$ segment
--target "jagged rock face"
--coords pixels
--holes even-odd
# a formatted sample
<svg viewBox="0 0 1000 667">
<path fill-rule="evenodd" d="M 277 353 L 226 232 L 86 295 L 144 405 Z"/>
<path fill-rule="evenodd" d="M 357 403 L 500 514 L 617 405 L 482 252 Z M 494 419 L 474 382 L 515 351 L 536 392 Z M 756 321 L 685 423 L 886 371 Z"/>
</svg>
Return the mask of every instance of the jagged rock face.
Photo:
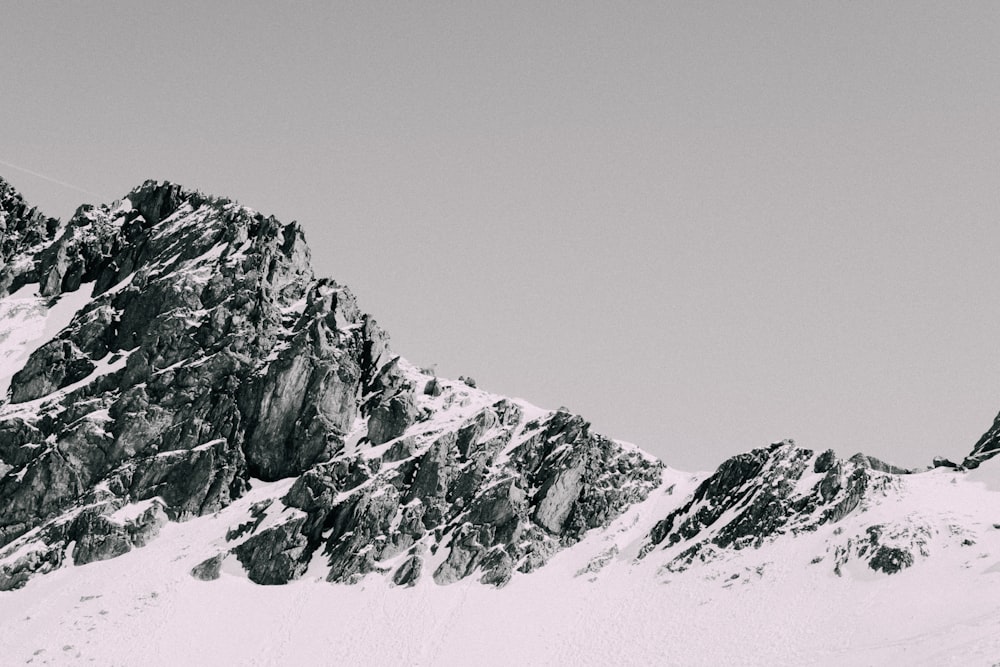
<svg viewBox="0 0 1000 667">
<path fill-rule="evenodd" d="M 674 554 L 665 569 L 675 572 L 682 571 L 696 562 L 715 559 L 722 550 L 738 550 L 750 547 L 758 548 L 779 535 L 816 531 L 820 526 L 839 521 L 859 508 L 873 496 L 886 493 L 892 487 L 897 476 L 906 472 L 871 457 L 856 455 L 847 460 L 839 460 L 831 450 L 818 454 L 787 441 L 733 457 L 722 464 L 716 472 L 699 485 L 691 499 L 654 525 L 641 552 L 641 558 L 658 549 L 669 549 Z M 871 568 L 887 571 L 878 560 Z"/>
<path fill-rule="evenodd" d="M 245 489 L 249 475 L 272 479 L 298 473 L 335 451 L 354 417 L 363 372 L 375 372 L 378 361 L 365 356 L 384 342 L 376 325 L 360 313 L 350 292 L 332 282 L 314 280 L 305 243 L 298 225 L 284 225 L 224 200 L 210 199 L 169 184 L 147 183 L 113 206 L 81 208 L 59 236 L 30 256 L 42 295 L 56 295 L 92 281 L 93 297 L 56 339 L 36 350 L 11 381 L 10 405 L 0 413 L 0 431 L 12 434 L 2 457 L 8 472 L 0 481 L 0 545 L 70 507 L 89 488 L 101 481 L 118 496 L 134 500 L 162 497 L 172 518 L 195 516 L 225 506 Z M 18 412 L 18 404 L 41 401 L 37 408 Z"/>
<path fill-rule="evenodd" d="M 264 529 L 253 528 L 251 537 L 231 549 L 255 581 L 278 584 L 298 577 L 317 556 L 325 565 L 329 582 L 354 582 L 370 572 L 389 574 L 398 585 L 411 585 L 420 579 L 430 557 L 441 562 L 430 574 L 437 583 L 446 584 L 477 574 L 483 583 L 503 586 L 515 571 L 528 572 L 544 564 L 552 553 L 577 541 L 588 528 L 607 524 L 633 503 L 641 501 L 659 484 L 662 465 L 646 456 L 592 433 L 581 418 L 564 413 L 550 413 L 539 419 L 526 420 L 519 405 L 504 399 L 472 410 L 484 397 L 463 383 L 442 383 L 442 393 L 425 400 L 457 406 L 462 419 L 436 425 L 432 418 L 411 427 L 396 439 L 352 456 L 342 456 L 315 466 L 297 479 L 284 498 L 277 515 L 287 517 Z M 423 386 L 417 370 L 410 368 L 408 386 Z M 406 442 L 405 455 L 394 447 Z"/>
<path fill-rule="evenodd" d="M 71 340 L 54 340 L 41 348 L 32 356 L 27 365 L 13 376 L 13 392 L 10 401 L 17 403 L 33 400 L 48 395 L 57 390 L 84 379 L 94 371 L 96 365 L 83 354 Z"/>
<path fill-rule="evenodd" d="M 44 216 L 35 208 L 28 205 L 20 194 L 7 182 L 0 178 L 0 296 L 4 296 L 25 283 L 37 280 L 32 263 L 25 260 L 54 238 L 58 229 L 58 221 Z"/>
<path fill-rule="evenodd" d="M 473 381 L 451 382 L 424 374 L 389 352 L 385 333 L 359 309 L 351 292 L 331 280 L 314 278 L 302 231 L 227 201 L 151 180 L 111 205 L 82 207 L 62 226 L 27 208 L 5 183 L 0 191 L 3 292 L 30 286 L 42 311 L 65 302 L 80 304 L 68 325 L 33 351 L 11 379 L 7 404 L 0 406 L 0 589 L 13 587 L 72 558 L 77 564 L 114 557 L 146 543 L 166 520 L 185 520 L 225 508 L 260 482 L 294 479 L 283 501 L 271 501 L 226 536 L 227 549 L 196 568 L 195 577 L 212 579 L 226 558 L 235 558 L 255 582 L 274 585 L 301 576 L 311 562 L 322 561 L 328 580 L 351 582 L 371 572 L 384 572 L 400 585 L 412 585 L 426 573 L 442 584 L 480 573 L 483 582 L 502 586 L 514 571 L 531 571 L 589 529 L 605 525 L 659 484 L 659 462 L 591 432 L 582 418 L 563 412 L 526 416 L 520 404 L 476 390 Z M 149 510 L 125 521 L 119 514 L 138 503 Z"/>
<path fill-rule="evenodd" d="M 995 419 L 992 425 L 975 444 L 971 452 L 965 459 L 962 464 L 965 468 L 976 468 L 985 461 L 997 455 L 1000 451 L 1000 414 L 998 414 Z"/>
</svg>

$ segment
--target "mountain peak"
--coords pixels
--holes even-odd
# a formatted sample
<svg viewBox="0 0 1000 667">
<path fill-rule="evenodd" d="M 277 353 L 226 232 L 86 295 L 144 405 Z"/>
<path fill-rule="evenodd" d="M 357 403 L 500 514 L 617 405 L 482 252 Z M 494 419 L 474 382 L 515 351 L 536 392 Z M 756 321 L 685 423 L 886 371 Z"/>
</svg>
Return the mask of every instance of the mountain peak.
<svg viewBox="0 0 1000 667">
<path fill-rule="evenodd" d="M 348 287 L 314 275 L 303 230 L 234 203 L 163 181 L 146 181 L 116 203 L 81 207 L 65 225 L 54 224 L 6 189 L 0 238 L 4 261 L 0 282 L 0 386 L 9 386 L 8 400 L 0 406 L 0 589 L 14 588 L 69 561 L 79 565 L 115 557 L 151 542 L 168 521 L 207 521 L 210 514 L 225 517 L 185 569 L 202 580 L 236 570 L 258 584 L 286 583 L 311 571 L 332 582 L 356 582 L 374 574 L 403 587 L 473 578 L 496 587 L 545 566 L 556 554 L 600 534 L 612 542 L 580 571 L 594 577 L 612 560 L 658 564 L 660 574 L 726 566 L 740 553 L 812 534 L 826 534 L 826 559 L 838 573 L 852 560 L 881 573 L 912 566 L 926 556 L 910 523 L 864 523 L 860 517 L 911 489 L 910 472 L 860 454 L 847 459 L 805 449 L 788 440 L 732 457 L 710 475 L 679 474 L 636 448 L 594 432 L 583 417 L 564 410 L 545 410 L 412 365 L 391 350 L 387 334 L 359 307 Z"/>
<path fill-rule="evenodd" d="M 191 194 L 186 192 L 178 185 L 165 181 L 160 182 L 152 180 L 147 180 L 141 185 L 132 190 L 127 196 L 132 205 L 149 223 L 154 225 L 177 210 L 185 196 Z"/>
<path fill-rule="evenodd" d="M 109 557 L 150 540 L 165 519 L 183 520 L 222 510 L 261 483 L 288 481 L 287 496 L 266 501 L 283 519 L 268 528 L 244 530 L 221 551 L 242 563 L 252 580 L 270 583 L 295 578 L 319 547 L 330 553 L 330 580 L 354 580 L 394 554 L 406 559 L 394 576 L 401 582 L 418 580 L 427 554 L 450 544 L 451 557 L 434 567 L 434 578 L 446 583 L 481 571 L 484 579 L 502 584 L 515 569 L 532 570 L 588 529 L 608 522 L 659 484 L 659 462 L 592 432 L 580 416 L 538 409 L 423 373 L 388 350 L 388 336 L 359 308 L 349 289 L 313 275 L 301 228 L 168 182 L 147 181 L 114 204 L 81 208 L 51 242 L 23 250 L 10 284 L 12 292 L 37 286 L 39 318 L 61 303 L 74 305 L 55 337 L 39 342 L 10 380 L 10 400 L 0 411 L 0 505 L 0 547 L 36 554 L 4 565 L 3 586 L 19 585 L 28 575 L 55 567 L 70 542 L 76 564 Z M 129 524 L 116 523 L 115 512 L 132 505 L 143 508 Z M 379 540 L 379 551 L 358 556 L 365 540 Z M 274 550 L 296 555 L 273 561 Z"/>
</svg>

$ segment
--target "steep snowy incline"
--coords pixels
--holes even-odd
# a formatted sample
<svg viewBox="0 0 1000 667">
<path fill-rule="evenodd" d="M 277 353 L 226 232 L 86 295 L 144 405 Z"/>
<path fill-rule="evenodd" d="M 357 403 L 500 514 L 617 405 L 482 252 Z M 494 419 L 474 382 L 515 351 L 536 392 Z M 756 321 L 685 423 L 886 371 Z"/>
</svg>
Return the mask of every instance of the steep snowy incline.
<svg viewBox="0 0 1000 667">
<path fill-rule="evenodd" d="M 943 547 L 919 565 L 892 576 L 872 572 L 863 562 L 835 574 L 829 566 L 808 563 L 811 555 L 824 553 L 838 526 L 844 536 L 864 531 L 868 513 L 853 514 L 839 523 L 758 549 L 733 550 L 731 560 L 677 573 L 660 573 L 654 556 L 635 561 L 646 527 L 671 508 L 670 496 L 659 492 L 628 510 L 603 531 L 590 531 L 578 545 L 554 555 L 547 566 L 529 576 L 516 577 L 500 591 L 467 580 L 443 588 L 426 579 L 406 590 L 379 576 L 352 586 L 326 584 L 323 567 L 286 586 L 266 587 L 252 585 L 240 568 L 224 568 L 216 582 L 196 581 L 187 572 L 207 554 L 206 547 L 259 501 L 283 494 L 287 481 L 264 484 L 218 514 L 164 527 L 161 539 L 117 559 L 65 569 L 29 582 L 24 589 L 0 594 L 0 644 L 11 662 L 125 664 L 283 664 L 292 660 L 310 664 L 642 664 L 689 665 L 750 664 L 800 665 L 825 664 L 992 665 L 1000 654 L 1000 532 L 992 524 L 1000 515 L 1000 467 L 990 462 L 971 475 L 944 469 L 905 478 L 899 496 L 870 510 L 882 514 L 873 521 L 912 516 L 928 518 L 940 530 L 958 522 L 972 530 L 975 545 Z M 675 494 L 688 497 L 702 479 L 665 469 L 663 489 L 675 484 Z"/>
</svg>

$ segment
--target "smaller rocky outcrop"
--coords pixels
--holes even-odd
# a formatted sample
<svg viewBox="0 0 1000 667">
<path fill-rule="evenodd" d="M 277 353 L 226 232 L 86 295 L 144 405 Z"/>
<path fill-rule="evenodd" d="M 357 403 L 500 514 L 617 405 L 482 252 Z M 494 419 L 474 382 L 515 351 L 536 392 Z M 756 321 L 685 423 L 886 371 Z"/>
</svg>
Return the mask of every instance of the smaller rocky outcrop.
<svg viewBox="0 0 1000 667">
<path fill-rule="evenodd" d="M 960 466 L 949 459 L 944 457 L 939 456 L 935 456 L 932 461 L 932 467 L 936 468 L 940 467 L 944 467 L 954 469 L 959 469 Z"/>
<path fill-rule="evenodd" d="M 225 554 L 218 554 L 203 561 L 190 570 L 192 577 L 202 581 L 213 581 L 220 577 L 222 564 L 225 558 Z"/>
<path fill-rule="evenodd" d="M 124 519 L 117 519 L 112 515 L 95 514 L 88 511 L 81 512 L 71 527 L 67 538 L 75 543 L 72 555 L 75 565 L 81 565 L 96 561 L 110 559 L 146 545 L 156 536 L 168 520 L 162 504 L 153 502 L 137 516 Z"/>
<path fill-rule="evenodd" d="M 780 535 L 814 531 L 823 525 L 839 521 L 859 508 L 870 494 L 883 492 L 893 484 L 893 477 L 902 470 L 861 455 L 842 461 L 830 450 L 817 455 L 810 450 L 797 447 L 792 441 L 785 441 L 764 449 L 758 449 L 733 457 L 722 464 L 717 471 L 698 486 L 691 499 L 655 525 L 640 553 L 640 559 L 657 549 L 677 548 L 676 554 L 666 567 L 671 571 L 682 571 L 694 562 L 715 559 L 726 549 L 757 548 Z M 813 476 L 808 484 L 801 483 L 808 474 Z"/>
<path fill-rule="evenodd" d="M 120 502 L 108 499 L 79 510 L 73 517 L 50 522 L 39 531 L 38 540 L 28 547 L 0 550 L 0 561 L 12 552 L 27 551 L 23 556 L 0 566 L 0 591 L 21 587 L 31 576 L 44 573 L 61 566 L 69 545 L 73 546 L 70 556 L 75 566 L 110 559 L 146 545 L 155 538 L 168 519 L 162 504 L 156 501 L 137 505 L 121 506 Z"/>
<path fill-rule="evenodd" d="M 297 578 L 304 573 L 308 563 L 307 539 L 300 531 L 305 521 L 305 516 L 296 516 L 284 522 L 255 534 L 232 550 L 246 570 L 248 577 L 256 583 L 266 585 L 284 584 Z M 208 573 L 207 569 L 203 569 L 203 574 Z"/>
<path fill-rule="evenodd" d="M 908 521 L 896 524 L 875 524 L 866 527 L 863 533 L 848 537 L 832 548 L 835 574 L 843 575 L 846 564 L 852 560 L 867 564 L 868 569 L 886 574 L 894 574 L 914 565 L 917 556 L 926 558 L 930 555 L 929 546 L 935 532 L 931 526 L 918 521 Z"/>
<path fill-rule="evenodd" d="M 911 474 L 911 470 L 899 467 L 885 462 L 875 457 L 866 455 L 862 453 L 857 453 L 848 460 L 857 465 L 866 467 L 883 472 L 899 475 Z"/>
<path fill-rule="evenodd" d="M 980 438 L 973 447 L 971 453 L 962 461 L 962 466 L 969 469 L 975 469 L 984 462 L 1000 453 L 1000 413 L 998 413 L 992 425 Z"/>
<path fill-rule="evenodd" d="M 44 216 L 38 209 L 29 205 L 11 184 L 0 177 L 0 297 L 4 297 L 25 284 L 38 281 L 38 272 L 32 257 L 57 236 L 60 226 L 58 220 Z"/>
<path fill-rule="evenodd" d="M 65 549 L 61 548 L 38 548 L 30 551 L 12 562 L 0 566 L 0 591 L 14 590 L 23 587 L 32 576 L 45 574 L 59 568 L 63 565 Z"/>
<path fill-rule="evenodd" d="M 367 439 L 376 446 L 397 438 L 405 432 L 407 428 L 415 422 L 418 415 L 413 387 L 399 369 L 399 358 L 397 357 L 382 367 L 365 389 L 371 397 L 362 408 L 364 414 L 368 415 L 368 426 Z"/>
<path fill-rule="evenodd" d="M 46 344 L 33 354 L 26 365 L 13 376 L 11 383 L 11 403 L 18 403 L 33 400 L 47 395 L 55 391 L 84 379 L 94 371 L 95 365 L 72 341 L 56 339 Z"/>
<path fill-rule="evenodd" d="M 392 579 L 393 583 L 399 586 L 411 587 L 417 584 L 420 579 L 423 567 L 423 556 L 416 554 L 412 554 L 405 559 L 403 563 L 394 573 Z"/>
</svg>

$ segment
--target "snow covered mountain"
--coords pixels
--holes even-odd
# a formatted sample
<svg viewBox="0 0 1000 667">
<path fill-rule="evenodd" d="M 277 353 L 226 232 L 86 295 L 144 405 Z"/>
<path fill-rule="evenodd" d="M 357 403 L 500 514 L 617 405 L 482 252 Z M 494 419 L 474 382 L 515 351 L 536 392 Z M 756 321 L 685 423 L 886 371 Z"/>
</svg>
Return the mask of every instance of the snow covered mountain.
<svg viewBox="0 0 1000 667">
<path fill-rule="evenodd" d="M 289 597 L 264 592 L 257 584 L 282 584 L 317 615 L 334 614 L 354 639 L 371 634 L 343 612 L 344 599 L 379 629 L 395 618 L 414 631 L 397 631 L 398 647 L 420 664 L 468 657 L 470 624 L 477 617 L 517 637 L 541 627 L 574 639 L 576 650 L 561 652 L 536 637 L 519 648 L 499 647 L 480 661 L 587 661 L 734 662 L 738 642 L 751 648 L 741 660 L 868 662 L 874 657 L 985 660 L 1000 642 L 984 629 L 1000 617 L 1000 479 L 995 424 L 959 467 L 942 460 L 925 471 L 905 471 L 861 454 L 845 459 L 782 442 L 730 458 L 711 474 L 678 472 L 633 446 L 593 432 L 584 417 L 485 392 L 470 379 L 447 380 L 393 353 L 386 334 L 343 285 L 313 275 L 303 232 L 230 201 L 150 180 L 110 205 L 80 208 L 66 224 L 44 217 L 0 180 L 0 383 L 7 396 L 0 408 L 0 592 L 0 641 L 14 661 L 209 662 L 197 646 L 177 639 L 197 632 L 173 608 L 197 615 L 198 599 L 224 609 L 243 599 L 271 607 L 245 614 L 251 634 L 228 630 L 215 637 L 220 662 L 282 662 L 286 649 L 309 661 L 328 662 L 303 620 L 287 625 Z M 800 625 L 807 618 L 862 636 L 865 630 L 822 615 L 807 590 L 851 606 L 883 589 L 902 602 L 932 590 L 940 602 L 962 595 L 966 601 L 920 619 L 931 627 L 959 627 L 957 648 L 926 628 L 908 641 L 908 624 L 885 626 L 888 638 L 828 645 Z M 762 605 L 781 608 L 764 613 L 764 625 L 788 612 L 799 630 L 781 649 L 721 622 Z M 704 595 L 715 617 L 716 649 L 673 653 L 657 640 L 657 616 L 697 637 Z M 393 662 L 394 650 L 359 645 L 337 659 Z M 64 649 L 39 638 L 63 616 L 74 618 Z M 97 629 L 146 635 L 127 646 L 82 637 Z M 82 611 L 88 601 L 105 595 L 118 602 L 96 615 Z M 151 609 L 134 622 L 121 610 L 140 601 Z M 274 625 L 295 641 L 274 644 Z M 101 616 L 114 616 L 117 626 L 100 628 Z M 560 621 L 537 610 L 553 604 Z M 418 599 L 432 619 L 418 620 Z M 371 621 L 376 603 L 387 618 Z"/>
</svg>

